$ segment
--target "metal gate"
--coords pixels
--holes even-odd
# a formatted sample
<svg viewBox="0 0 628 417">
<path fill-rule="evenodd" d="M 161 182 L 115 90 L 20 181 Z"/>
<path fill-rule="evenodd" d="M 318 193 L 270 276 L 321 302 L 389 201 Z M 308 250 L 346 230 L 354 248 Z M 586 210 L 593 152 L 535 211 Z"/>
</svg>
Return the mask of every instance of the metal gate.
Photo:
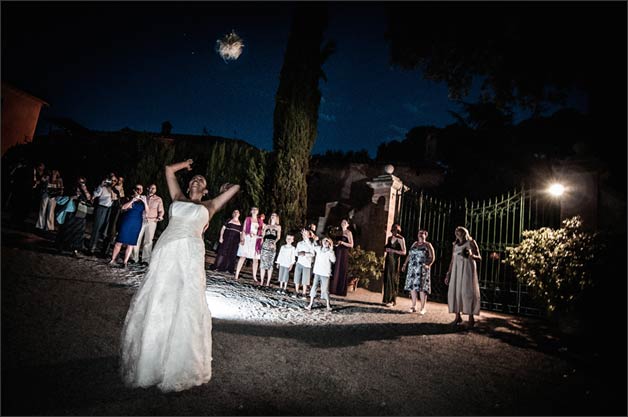
<svg viewBox="0 0 628 417">
<path fill-rule="evenodd" d="M 522 231 L 544 227 L 558 227 L 560 223 L 560 203 L 532 190 L 522 188 L 498 197 L 482 201 L 468 201 L 456 202 L 440 200 L 424 193 L 410 190 L 400 193 L 396 210 L 396 221 L 401 225 L 408 247 L 416 240 L 416 235 L 419 228 L 428 230 L 428 240 L 434 246 L 436 259 L 432 267 L 432 293 L 430 298 L 447 303 L 447 288 L 443 281 L 451 259 L 452 243 L 455 239 L 454 231 L 456 227 L 461 225 L 469 229 L 471 236 L 477 241 L 482 257 L 478 270 L 482 309 L 503 312 L 526 315 L 540 315 L 543 309 L 530 298 L 526 286 L 518 281 L 511 268 L 500 262 L 504 259 L 506 247 L 518 244 L 522 240 Z M 405 275 L 401 274 L 401 281 L 405 280 Z"/>
</svg>

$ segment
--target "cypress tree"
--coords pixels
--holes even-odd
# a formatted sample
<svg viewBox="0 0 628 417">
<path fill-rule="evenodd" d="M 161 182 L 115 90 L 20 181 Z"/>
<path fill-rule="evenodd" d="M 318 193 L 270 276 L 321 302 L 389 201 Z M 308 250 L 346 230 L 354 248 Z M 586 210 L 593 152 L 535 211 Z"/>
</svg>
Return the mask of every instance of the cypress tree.
<svg viewBox="0 0 628 417">
<path fill-rule="evenodd" d="M 304 224 L 307 210 L 307 190 L 306 177 L 309 167 L 309 159 L 317 134 L 318 113 L 321 95 L 318 85 L 320 78 L 326 79 L 321 66 L 333 50 L 333 43 L 327 43 L 322 49 L 323 33 L 327 25 L 327 9 L 320 5 L 299 5 L 295 12 L 280 77 L 280 81 L 276 97 L 274 118 L 272 173 L 270 177 L 270 209 L 278 212 L 282 219 L 283 230 L 287 231 Z"/>
</svg>

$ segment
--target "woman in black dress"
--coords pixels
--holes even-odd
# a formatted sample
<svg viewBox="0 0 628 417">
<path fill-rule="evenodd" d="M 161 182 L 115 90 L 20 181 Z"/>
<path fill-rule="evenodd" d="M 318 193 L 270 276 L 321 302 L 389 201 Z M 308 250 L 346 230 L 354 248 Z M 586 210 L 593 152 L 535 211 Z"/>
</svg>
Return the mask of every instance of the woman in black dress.
<svg viewBox="0 0 628 417">
<path fill-rule="evenodd" d="M 237 254 L 242 228 L 243 227 L 239 219 L 240 215 L 239 209 L 232 212 L 232 216 L 222 227 L 220 233 L 219 242 L 220 244 L 218 248 L 214 267 L 216 271 L 222 272 L 226 271 L 232 274 L 235 272 L 235 267 L 237 259 Z"/>
<path fill-rule="evenodd" d="M 75 256 L 78 256 L 78 251 L 83 249 L 83 241 L 85 232 L 86 216 L 85 206 L 79 207 L 80 202 L 85 203 L 91 201 L 91 196 L 87 189 L 85 177 L 79 177 L 75 186 L 71 188 L 70 197 L 74 206 L 74 211 L 66 211 L 65 219 L 56 237 L 56 246 L 59 251 L 72 251 Z"/>
<path fill-rule="evenodd" d="M 406 255 L 406 248 L 405 239 L 400 235 L 401 229 L 399 224 L 394 224 L 391 228 L 391 235 L 388 239 L 385 249 L 385 258 L 383 280 L 383 303 L 389 307 L 396 305 L 396 297 L 398 292 L 399 278 L 399 271 L 400 257 Z"/>
<path fill-rule="evenodd" d="M 330 293 L 335 295 L 346 296 L 348 282 L 347 278 L 349 254 L 349 250 L 354 245 L 352 232 L 348 230 L 349 222 L 344 218 L 341 223 L 342 234 L 335 244 L 335 253 L 336 261 L 334 267 L 333 276 L 330 285 Z"/>
</svg>

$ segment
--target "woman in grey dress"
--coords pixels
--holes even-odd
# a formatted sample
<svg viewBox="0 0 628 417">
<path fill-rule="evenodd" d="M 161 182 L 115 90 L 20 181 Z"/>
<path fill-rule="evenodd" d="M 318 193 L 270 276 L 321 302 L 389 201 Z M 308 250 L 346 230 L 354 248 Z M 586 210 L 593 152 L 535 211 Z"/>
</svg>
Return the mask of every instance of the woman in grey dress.
<svg viewBox="0 0 628 417">
<path fill-rule="evenodd" d="M 426 312 L 425 306 L 427 299 L 427 295 L 431 293 L 431 287 L 430 268 L 435 259 L 434 247 L 426 240 L 429 233 L 425 230 L 418 230 L 417 239 L 410 248 L 409 253 L 402 267 L 402 273 L 408 270 L 404 289 L 411 292 L 412 298 L 412 306 L 409 312 L 416 312 L 417 293 L 420 293 L 421 308 L 420 313 L 423 316 Z"/>
</svg>

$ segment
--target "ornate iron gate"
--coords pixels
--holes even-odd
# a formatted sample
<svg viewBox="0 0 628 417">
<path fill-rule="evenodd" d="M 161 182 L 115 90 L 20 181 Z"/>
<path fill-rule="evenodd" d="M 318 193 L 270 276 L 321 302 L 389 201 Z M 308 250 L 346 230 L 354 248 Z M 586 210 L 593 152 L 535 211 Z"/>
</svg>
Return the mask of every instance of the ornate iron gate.
<svg viewBox="0 0 628 417">
<path fill-rule="evenodd" d="M 557 227 L 560 222 L 560 209 L 557 201 L 551 200 L 534 191 L 523 188 L 501 196 L 482 201 L 466 201 L 460 202 L 442 201 L 424 193 L 408 190 L 401 194 L 401 203 L 396 208 L 396 221 L 401 225 L 408 247 L 416 240 L 416 234 L 419 228 L 428 230 L 428 240 L 434 245 L 436 260 L 432 267 L 432 294 L 430 298 L 443 302 L 447 302 L 447 288 L 444 284 L 443 280 L 451 259 L 452 243 L 455 239 L 454 231 L 457 226 L 462 225 L 466 227 L 477 242 L 481 251 L 482 259 L 478 266 L 482 308 L 488 310 L 527 315 L 539 315 L 542 309 L 530 299 L 526 286 L 520 283 L 514 275 L 512 269 L 501 262 L 504 258 L 506 247 L 518 244 L 522 238 L 522 231 L 542 227 Z M 405 275 L 401 274 L 401 281 L 405 280 Z"/>
</svg>

